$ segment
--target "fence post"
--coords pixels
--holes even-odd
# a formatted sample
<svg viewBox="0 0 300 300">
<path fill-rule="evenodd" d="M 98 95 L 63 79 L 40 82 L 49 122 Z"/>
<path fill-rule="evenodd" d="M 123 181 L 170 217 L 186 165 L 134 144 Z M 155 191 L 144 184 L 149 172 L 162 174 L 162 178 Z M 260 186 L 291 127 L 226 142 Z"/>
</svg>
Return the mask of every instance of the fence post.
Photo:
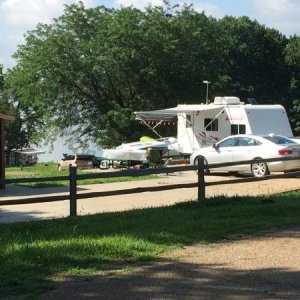
<svg viewBox="0 0 300 300">
<path fill-rule="evenodd" d="M 71 166 L 69 168 L 69 172 L 70 180 L 69 178 L 70 200 L 70 216 L 76 216 L 77 214 L 77 167 Z"/>
<path fill-rule="evenodd" d="M 198 201 L 205 200 L 205 183 L 204 172 L 205 174 L 204 167 L 205 169 L 204 162 L 204 158 L 203 156 L 199 156 L 198 159 Z"/>
</svg>

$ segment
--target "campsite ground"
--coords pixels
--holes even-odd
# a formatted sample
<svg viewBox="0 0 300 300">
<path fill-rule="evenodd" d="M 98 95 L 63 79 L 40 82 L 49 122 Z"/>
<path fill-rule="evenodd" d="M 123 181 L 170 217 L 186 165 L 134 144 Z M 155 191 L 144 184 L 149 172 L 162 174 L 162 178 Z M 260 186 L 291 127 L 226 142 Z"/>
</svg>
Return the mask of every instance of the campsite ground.
<svg viewBox="0 0 300 300">
<path fill-rule="evenodd" d="M 299 252 L 300 244 L 300 227 L 290 229 L 268 231 L 255 236 L 241 236 L 211 244 L 195 244 L 167 254 L 158 262 L 142 265 L 134 264 L 130 270 L 119 270 L 117 266 L 115 270 L 93 276 L 80 276 L 57 278 L 56 289 L 44 295 L 42 299 L 46 300 L 51 299 L 284 299 L 300 299 L 300 256 Z M 209 195 L 220 194 L 232 195 L 239 194 L 255 195 L 265 193 L 271 194 L 299 187 L 299 179 L 279 179 L 267 181 L 226 186 L 208 187 Z M 209 180 L 216 180 L 211 176 Z"/>
<path fill-rule="evenodd" d="M 300 256 L 299 252 L 300 242 L 300 227 L 290 229 L 269 231 L 256 236 L 238 237 L 209 245 L 198 244 L 186 247 L 168 254 L 159 261 L 143 265 L 133 264 L 130 270 L 119 270 L 117 266 L 115 270 L 92 276 L 78 276 L 57 278 L 55 289 L 45 294 L 41 299 L 45 300 L 56 299 L 300 299 Z"/>
<path fill-rule="evenodd" d="M 123 211 L 133 209 L 151 207 L 158 207 L 197 199 L 197 188 L 182 188 L 179 189 L 131 194 L 84 199 L 78 200 L 78 215 L 84 215 L 104 212 Z M 300 189 L 300 183 L 299 178 L 285 178 L 253 182 L 224 185 L 208 186 L 206 192 L 207 197 L 211 197 L 220 195 L 231 196 L 239 195 L 248 196 L 265 195 L 278 193 Z M 18 221 L 31 220 L 41 218 L 59 218 L 69 216 L 69 201 L 58 201 L 53 202 L 29 204 L 11 205 L 1 206 L 0 215 L 0 223 L 8 223 Z M 163 186 L 175 184 L 197 182 L 197 174 L 193 171 L 172 174 L 160 176 L 156 179 L 137 181 L 109 183 L 107 184 L 95 184 L 80 186 L 78 188 L 78 193 L 83 193 L 120 190 L 140 187 Z M 57 195 L 68 194 L 68 187 L 39 188 L 17 187 L 12 185 L 8 185 L 6 191 L 0 191 L 1 200 L 17 199 L 26 197 L 44 197 Z M 228 176 L 206 176 L 206 182 L 228 180 Z M 234 176 L 230 176 L 231 179 L 238 179 Z"/>
<path fill-rule="evenodd" d="M 298 250 L 300 246 L 300 226 L 281 230 L 274 228 L 254 236 L 235 235 L 214 243 L 204 244 L 196 243 L 171 252 L 165 253 L 155 262 L 130 261 L 126 267 L 116 264 L 106 272 L 105 268 L 98 272 L 87 275 L 83 274 L 72 276 L 56 274 L 54 289 L 45 293 L 40 299 L 176 299 L 294 299 L 300 299 L 300 256 Z M 188 194 L 188 189 L 181 189 L 159 197 L 154 193 L 147 192 L 123 198 L 119 196 L 114 198 L 94 199 L 90 203 L 90 207 L 97 207 L 99 211 L 126 210 L 139 207 L 168 205 L 178 201 L 178 196 L 183 201 L 194 199 L 196 194 L 196 189 L 189 189 L 194 195 Z M 270 194 L 277 193 L 300 188 L 299 178 L 271 180 L 241 184 L 223 185 L 207 187 L 207 194 L 211 196 L 220 194 L 227 195 L 247 195 Z M 155 180 L 141 181 L 138 185 L 162 185 L 174 182 L 174 175 Z M 178 174 L 175 181 L 190 182 L 196 178 L 194 171 L 186 174 Z M 81 214 L 94 213 L 88 209 L 88 199 L 80 200 Z M 263 209 L 267 210 L 268 206 L 273 205 L 272 199 L 266 198 L 263 202 Z M 207 176 L 208 181 L 225 180 L 229 177 Z M 109 184 L 109 189 L 120 189 L 122 183 Z M 41 217 L 41 211 L 32 207 L 31 214 Z M 56 211 L 60 209 L 59 203 L 55 203 Z M 104 188 L 106 185 L 100 185 L 96 188 Z M 87 185 L 81 192 L 86 191 Z M 129 198 L 135 200 L 130 203 Z M 229 214 L 228 209 L 224 216 Z M 227 222 L 232 222 L 226 217 Z"/>
<path fill-rule="evenodd" d="M 300 256 L 299 252 L 300 244 L 300 227 L 291 229 L 268 231 L 256 236 L 238 237 L 212 244 L 195 244 L 167 254 L 158 262 L 142 265 L 133 265 L 131 270 L 123 271 L 117 270 L 93 276 L 82 276 L 57 278 L 56 289 L 44 295 L 43 299 L 133 299 L 284 299 L 300 299 Z M 299 188 L 299 178 L 293 179 L 282 179 L 225 186 L 208 187 L 207 193 L 212 196 L 220 194 L 231 195 L 248 195 L 271 194 Z M 223 177 L 207 177 L 208 181 L 224 180 Z M 177 191 L 171 195 L 175 197 L 181 192 Z M 194 174 L 189 173 L 189 181 Z"/>
</svg>

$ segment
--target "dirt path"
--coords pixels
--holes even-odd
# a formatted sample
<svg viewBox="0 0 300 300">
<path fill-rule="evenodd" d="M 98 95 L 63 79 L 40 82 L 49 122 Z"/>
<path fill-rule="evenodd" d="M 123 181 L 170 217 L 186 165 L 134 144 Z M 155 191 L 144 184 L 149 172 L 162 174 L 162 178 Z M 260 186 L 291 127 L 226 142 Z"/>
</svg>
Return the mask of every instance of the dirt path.
<svg viewBox="0 0 300 300">
<path fill-rule="evenodd" d="M 56 289 L 44 295 L 42 299 L 46 300 L 53 299 L 300 299 L 300 227 L 291 229 L 274 232 L 266 232 L 258 236 L 253 236 L 237 240 L 223 242 L 207 245 L 195 245 L 173 252 L 161 261 L 142 266 L 137 266 L 132 272 L 118 271 L 86 277 L 71 277 L 58 280 Z"/>
<path fill-rule="evenodd" d="M 122 211 L 140 208 L 164 206 L 180 202 L 189 201 L 197 199 L 197 188 L 183 188 L 179 189 L 131 194 L 83 199 L 78 201 L 78 214 L 83 215 L 107 212 Z M 300 189 L 300 178 L 286 178 L 284 179 L 276 179 L 254 182 L 225 185 L 207 186 L 206 191 L 207 197 L 222 195 L 230 196 L 241 195 L 252 195 L 271 194 Z M 5 223 L 23 221 L 44 218 L 61 218 L 69 215 L 69 201 L 54 202 L 18 205 L 0 206 L 0 223 Z M 162 186 L 175 184 L 197 182 L 197 174 L 193 171 L 171 174 L 153 180 L 149 180 L 103 184 L 98 184 L 79 186 L 78 193 L 82 193 L 119 190 L 139 187 Z M 68 194 L 68 187 L 36 189 L 8 185 L 7 191 L 0 191 L 0 200 L 16 199 L 24 197 L 29 197 Z M 236 177 L 220 176 L 206 176 L 206 182 L 217 181 L 223 181 L 229 179 L 237 179 Z"/>
</svg>

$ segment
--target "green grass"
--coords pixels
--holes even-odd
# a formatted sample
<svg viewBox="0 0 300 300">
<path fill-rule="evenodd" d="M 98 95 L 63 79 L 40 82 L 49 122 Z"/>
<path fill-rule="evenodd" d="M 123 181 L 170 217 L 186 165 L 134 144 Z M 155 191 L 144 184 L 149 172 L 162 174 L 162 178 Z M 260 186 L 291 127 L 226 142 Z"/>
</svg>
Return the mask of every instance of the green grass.
<svg viewBox="0 0 300 300">
<path fill-rule="evenodd" d="M 196 243 L 208 243 L 252 233 L 265 229 L 286 227 L 300 224 L 300 191 L 277 195 L 271 197 L 254 197 L 230 198 L 220 197 L 208 200 L 204 203 L 191 202 L 160 208 L 144 209 L 126 212 L 110 213 L 89 216 L 52 220 L 0 225 L 0 293 L 2 297 L 26 295 L 30 298 L 50 288 L 54 277 L 60 275 L 93 274 L 104 271 L 111 271 L 117 268 L 129 269 L 138 261 L 146 261 L 158 259 L 160 254 L 175 248 Z"/>
<path fill-rule="evenodd" d="M 62 176 L 66 176 L 69 174 L 69 170 L 58 171 L 57 163 L 48 163 L 46 164 L 40 163 L 32 166 L 27 166 L 22 168 L 18 167 L 7 167 L 5 170 L 7 179 L 22 178 L 47 177 Z M 127 181 L 151 179 L 155 179 L 158 177 L 155 175 L 149 175 L 145 176 L 140 176 L 136 177 L 130 176 L 125 177 L 105 178 L 83 180 L 79 180 L 77 183 L 80 185 L 93 184 L 100 183 L 123 182 Z M 39 188 L 44 187 L 49 187 L 68 186 L 70 182 L 66 181 L 48 181 L 50 182 L 28 183 L 23 183 L 17 184 L 21 186 L 35 187 Z M 90 173 L 88 170 L 77 170 L 77 174 L 83 174 Z"/>
</svg>

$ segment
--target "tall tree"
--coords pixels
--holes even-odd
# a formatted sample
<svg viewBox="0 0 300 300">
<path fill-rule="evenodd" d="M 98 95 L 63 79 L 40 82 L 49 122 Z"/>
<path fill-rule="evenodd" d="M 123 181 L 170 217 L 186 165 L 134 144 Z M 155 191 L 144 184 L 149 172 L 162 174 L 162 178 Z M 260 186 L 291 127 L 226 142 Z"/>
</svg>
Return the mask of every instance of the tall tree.
<svg viewBox="0 0 300 300">
<path fill-rule="evenodd" d="M 6 151 L 6 160 L 8 165 L 10 153 L 12 149 L 18 149 L 29 146 L 30 134 L 30 130 L 31 126 L 25 126 L 24 122 L 20 115 L 20 105 L 22 104 L 16 102 L 13 104 L 7 92 L 6 85 L 6 77 L 3 71 L 3 68 L 0 64 L 0 113 L 8 114 L 16 117 L 15 121 L 8 122 L 6 125 L 6 141 L 5 145 Z"/>
<path fill-rule="evenodd" d="M 286 37 L 273 29 L 267 28 L 256 21 L 252 21 L 247 17 L 241 17 L 237 18 L 227 16 L 219 21 L 220 31 L 227 49 L 224 53 L 223 67 L 224 65 L 223 73 L 226 77 L 223 88 L 228 93 L 239 95 L 243 99 L 255 97 L 260 103 L 280 103 L 286 106 L 290 106 L 288 99 L 288 71 L 284 59 L 284 50 L 288 41 Z"/>
<path fill-rule="evenodd" d="M 62 134 L 71 128 L 76 137 L 83 135 L 93 137 L 100 144 L 117 144 L 127 139 L 136 139 L 141 130 L 133 120 L 133 111 L 138 110 L 165 107 L 182 102 L 194 101 L 203 87 L 202 78 L 215 73 L 217 64 L 216 54 L 210 53 L 214 41 L 217 41 L 216 21 L 201 14 L 195 13 L 192 8 L 188 7 L 181 11 L 170 8 L 172 14 L 166 14 L 166 9 L 150 7 L 144 12 L 131 8 L 125 8 L 118 10 L 101 7 L 87 9 L 81 4 L 67 6 L 64 15 L 57 19 L 50 25 L 41 25 L 26 35 L 26 43 L 14 54 L 18 64 L 10 73 L 9 80 L 12 91 L 25 106 L 31 108 L 26 112 L 36 120 L 40 120 L 40 128 L 46 128 L 44 132 L 40 132 L 39 136 L 45 136 L 50 127 L 56 126 Z M 210 56 L 214 63 L 210 65 L 206 62 Z"/>
<path fill-rule="evenodd" d="M 7 113 L 9 109 L 9 104 L 6 97 L 5 98 L 4 89 L 5 83 L 4 76 L 3 67 L 0 63 L 0 113 Z"/>
<path fill-rule="evenodd" d="M 167 4 L 166 8 L 149 6 L 144 12 L 133 8 L 109 9 L 102 6 L 94 8 L 86 8 L 81 4 L 67 5 L 63 15 L 55 20 L 49 25 L 39 24 L 35 30 L 27 33 L 25 44 L 19 47 L 15 55 L 18 64 L 9 72 L 7 81 L 11 94 L 20 106 L 36 139 L 47 136 L 67 133 L 77 141 L 90 138 L 102 145 L 109 146 L 123 142 L 137 139 L 144 129 L 135 122 L 133 112 L 139 110 L 157 109 L 176 105 L 178 103 L 198 103 L 205 98 L 205 86 L 201 81 L 206 80 L 212 81 L 212 95 L 233 94 L 243 98 L 252 97 L 269 102 L 274 101 L 286 104 L 287 87 L 288 83 L 283 51 L 287 43 L 287 39 L 277 31 L 267 28 L 245 17 L 241 18 L 226 17 L 218 21 L 194 10 L 192 6 L 174 7 Z"/>
<path fill-rule="evenodd" d="M 292 119 L 294 130 L 298 132 L 300 131 L 300 122 L 299 118 L 300 110 L 300 36 L 294 36 L 291 37 L 288 44 L 286 48 L 285 55 L 286 62 L 289 68 L 290 76 L 290 96 L 293 103 L 292 115 Z"/>
</svg>

